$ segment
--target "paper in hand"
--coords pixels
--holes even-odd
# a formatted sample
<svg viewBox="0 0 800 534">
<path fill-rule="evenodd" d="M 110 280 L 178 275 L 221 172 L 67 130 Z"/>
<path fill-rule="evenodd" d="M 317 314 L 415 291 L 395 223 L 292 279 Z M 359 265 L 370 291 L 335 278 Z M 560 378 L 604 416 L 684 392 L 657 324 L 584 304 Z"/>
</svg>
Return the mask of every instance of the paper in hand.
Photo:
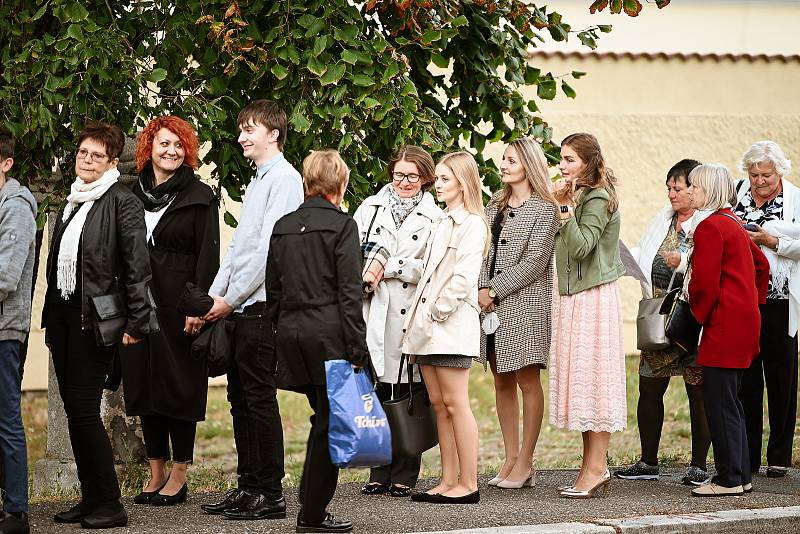
<svg viewBox="0 0 800 534">
<path fill-rule="evenodd" d="M 635 259 L 632 255 L 629 249 L 622 240 L 619 240 L 619 247 L 620 257 L 626 271 L 624 276 L 630 276 L 641 282 L 648 283 L 648 278 L 641 269 Z"/>
</svg>

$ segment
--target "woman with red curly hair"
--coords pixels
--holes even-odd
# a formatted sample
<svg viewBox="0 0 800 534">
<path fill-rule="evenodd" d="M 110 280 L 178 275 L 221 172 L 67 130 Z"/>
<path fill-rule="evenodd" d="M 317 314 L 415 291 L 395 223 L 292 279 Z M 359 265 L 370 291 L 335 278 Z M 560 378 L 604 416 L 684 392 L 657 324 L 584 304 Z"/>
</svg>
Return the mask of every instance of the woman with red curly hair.
<svg viewBox="0 0 800 534">
<path fill-rule="evenodd" d="M 157 308 L 160 332 L 149 334 L 143 342 L 121 351 L 126 413 L 140 416 L 151 472 L 150 480 L 134 501 L 138 504 L 169 505 L 185 501 L 187 492 L 186 475 L 188 466 L 192 461 L 196 424 L 205 417 L 208 378 L 206 366 L 191 356 L 191 344 L 203 324 L 201 318 L 185 316 L 175 307 L 186 284 L 193 284 L 206 294 L 219 267 L 219 241 L 218 200 L 210 187 L 199 180 L 194 171 L 198 166 L 199 141 L 191 126 L 184 120 L 174 116 L 161 116 L 150 121 L 138 138 L 135 161 L 140 174 L 133 191 L 144 205 L 147 241 L 153 275 L 150 286 Z M 172 470 L 168 475 L 166 463 L 172 458 Z"/>
</svg>

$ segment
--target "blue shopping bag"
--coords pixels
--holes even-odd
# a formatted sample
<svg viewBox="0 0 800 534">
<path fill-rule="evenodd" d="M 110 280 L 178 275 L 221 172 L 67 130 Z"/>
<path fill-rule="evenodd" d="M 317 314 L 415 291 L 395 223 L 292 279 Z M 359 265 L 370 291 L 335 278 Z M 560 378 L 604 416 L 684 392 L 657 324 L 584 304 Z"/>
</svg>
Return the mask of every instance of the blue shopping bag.
<svg viewBox="0 0 800 534">
<path fill-rule="evenodd" d="M 373 385 L 366 372 L 355 373 L 351 363 L 343 359 L 325 361 L 327 392 L 330 408 L 329 431 L 329 450 L 332 463 L 338 467 L 376 467 L 391 464 L 391 433 L 387 418 L 378 398 Z"/>
</svg>

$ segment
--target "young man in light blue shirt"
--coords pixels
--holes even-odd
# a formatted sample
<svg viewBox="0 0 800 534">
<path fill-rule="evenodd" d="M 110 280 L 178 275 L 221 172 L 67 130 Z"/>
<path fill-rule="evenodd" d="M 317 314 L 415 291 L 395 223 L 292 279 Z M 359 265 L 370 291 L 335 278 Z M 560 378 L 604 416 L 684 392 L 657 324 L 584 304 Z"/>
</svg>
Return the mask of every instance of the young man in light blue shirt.
<svg viewBox="0 0 800 534">
<path fill-rule="evenodd" d="M 204 319 L 211 321 L 227 319 L 235 322 L 234 353 L 228 373 L 228 398 L 230 402 L 238 460 L 238 488 L 229 492 L 223 502 L 201 506 L 207 513 L 223 515 L 228 518 L 250 520 L 286 517 L 286 508 L 281 482 L 284 475 L 283 436 L 276 395 L 275 375 L 276 363 L 272 332 L 264 316 L 266 305 L 265 277 L 269 243 L 275 221 L 298 208 L 304 198 L 302 177 L 283 156 L 282 151 L 287 131 L 287 116 L 276 103 L 266 100 L 256 100 L 239 112 L 237 120 L 241 132 L 238 140 L 245 156 L 257 166 L 256 175 L 246 189 L 239 223 L 218 273 L 209 291 L 215 303 Z"/>
</svg>

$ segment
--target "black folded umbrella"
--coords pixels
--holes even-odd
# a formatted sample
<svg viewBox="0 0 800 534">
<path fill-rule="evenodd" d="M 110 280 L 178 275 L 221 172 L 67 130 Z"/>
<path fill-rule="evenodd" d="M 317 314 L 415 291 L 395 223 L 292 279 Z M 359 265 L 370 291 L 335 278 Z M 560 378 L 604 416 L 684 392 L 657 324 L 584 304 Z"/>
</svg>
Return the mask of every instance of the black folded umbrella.
<svg viewBox="0 0 800 534">
<path fill-rule="evenodd" d="M 207 314 L 209 310 L 213 307 L 214 302 L 212 297 L 207 294 L 209 293 L 192 282 L 187 282 L 180 296 L 176 307 L 179 312 L 184 315 L 190 317 L 201 317 Z"/>
</svg>

